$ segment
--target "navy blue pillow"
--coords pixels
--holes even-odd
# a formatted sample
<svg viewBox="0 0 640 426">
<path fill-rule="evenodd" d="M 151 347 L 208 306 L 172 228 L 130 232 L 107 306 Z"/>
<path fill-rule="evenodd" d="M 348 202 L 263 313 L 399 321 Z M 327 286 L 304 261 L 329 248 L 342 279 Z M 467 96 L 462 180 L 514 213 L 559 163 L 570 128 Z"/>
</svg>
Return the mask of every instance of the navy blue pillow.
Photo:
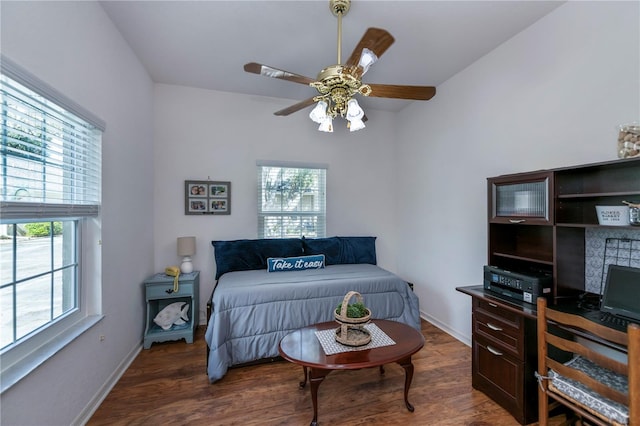
<svg viewBox="0 0 640 426">
<path fill-rule="evenodd" d="M 366 263 L 375 265 L 377 262 L 375 244 L 376 237 L 338 237 L 341 244 L 341 253 L 342 263 Z"/>
<path fill-rule="evenodd" d="M 337 237 L 310 239 L 303 237 L 302 242 L 303 240 L 304 251 L 305 255 L 316 255 L 323 254 L 325 257 L 325 265 L 333 265 L 342 263 L 340 260 L 340 241 Z"/>
<path fill-rule="evenodd" d="M 309 239 L 305 238 L 302 239 L 306 255 L 325 254 L 325 265 L 365 263 L 377 265 L 375 243 L 376 237 L 330 237 L 328 238 Z"/>
<path fill-rule="evenodd" d="M 227 272 L 248 270 L 267 269 L 267 259 L 271 257 L 292 257 L 304 255 L 303 249 L 302 240 L 297 238 L 291 238 L 289 239 L 251 239 L 227 241 L 211 241 L 215 250 L 216 269 L 216 279 Z"/>
</svg>

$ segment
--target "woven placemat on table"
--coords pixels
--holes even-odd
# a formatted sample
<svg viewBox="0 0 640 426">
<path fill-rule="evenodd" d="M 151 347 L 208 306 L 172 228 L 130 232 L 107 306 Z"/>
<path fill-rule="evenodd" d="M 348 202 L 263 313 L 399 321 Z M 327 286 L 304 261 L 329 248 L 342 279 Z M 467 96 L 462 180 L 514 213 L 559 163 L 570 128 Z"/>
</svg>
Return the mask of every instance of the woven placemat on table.
<svg viewBox="0 0 640 426">
<path fill-rule="evenodd" d="M 375 324 L 370 323 L 363 326 L 371 333 L 371 342 L 365 345 L 356 347 L 348 346 L 342 344 L 336 341 L 335 337 L 337 327 L 326 330 L 316 331 L 315 333 L 321 344 L 326 355 L 332 355 L 337 353 L 363 350 L 392 345 L 397 344 Z"/>
</svg>

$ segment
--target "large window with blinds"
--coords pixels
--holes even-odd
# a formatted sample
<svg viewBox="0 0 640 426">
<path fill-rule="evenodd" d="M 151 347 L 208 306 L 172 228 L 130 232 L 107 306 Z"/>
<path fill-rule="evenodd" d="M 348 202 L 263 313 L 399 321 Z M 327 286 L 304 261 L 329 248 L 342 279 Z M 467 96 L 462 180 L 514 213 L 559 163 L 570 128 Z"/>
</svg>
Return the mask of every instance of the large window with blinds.
<svg viewBox="0 0 640 426">
<path fill-rule="evenodd" d="M 0 186 L 0 352 L 3 374 L 34 349 L 28 342 L 42 344 L 60 333 L 64 323 L 75 324 L 90 313 L 84 301 L 89 290 L 83 279 L 83 267 L 99 270 L 99 265 L 84 260 L 81 248 L 90 234 L 95 236 L 101 201 L 101 139 L 103 124 L 96 119 L 91 122 L 76 111 L 81 109 L 51 88 L 3 58 L 0 80 L 0 166 L 2 170 Z"/>
<path fill-rule="evenodd" d="M 326 210 L 325 206 L 326 194 L 326 166 L 303 166 L 281 165 L 277 164 L 258 164 L 258 192 L 259 196 L 258 205 L 258 237 L 263 238 L 288 238 L 305 236 L 311 238 L 324 237 L 326 226 Z"/>
</svg>

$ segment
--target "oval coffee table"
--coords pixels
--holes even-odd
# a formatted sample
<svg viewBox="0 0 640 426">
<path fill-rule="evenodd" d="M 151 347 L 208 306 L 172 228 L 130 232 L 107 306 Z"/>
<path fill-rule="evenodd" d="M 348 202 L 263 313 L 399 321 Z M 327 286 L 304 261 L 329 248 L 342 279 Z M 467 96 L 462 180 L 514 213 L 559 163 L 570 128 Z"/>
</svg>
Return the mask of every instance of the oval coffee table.
<svg viewBox="0 0 640 426">
<path fill-rule="evenodd" d="M 290 333 L 283 338 L 279 345 L 279 353 L 285 359 L 291 362 L 303 366 L 304 380 L 299 384 L 301 388 L 305 387 L 308 378 L 310 383 L 314 414 L 311 426 L 317 426 L 318 409 L 317 396 L 319 386 L 326 376 L 333 370 L 352 370 L 373 367 L 380 367 L 380 372 L 384 373 L 383 365 L 395 362 L 402 366 L 405 371 L 404 402 L 409 411 L 413 413 L 414 407 L 408 402 L 408 393 L 412 380 L 414 368 L 410 358 L 424 346 L 424 338 L 421 333 L 412 327 L 399 322 L 384 320 L 372 320 L 382 331 L 394 341 L 394 345 L 384 346 L 375 348 L 337 353 L 332 355 L 326 355 L 320 341 L 316 335 L 316 331 L 338 328 L 338 324 L 334 322 L 321 323 L 303 328 Z"/>
</svg>

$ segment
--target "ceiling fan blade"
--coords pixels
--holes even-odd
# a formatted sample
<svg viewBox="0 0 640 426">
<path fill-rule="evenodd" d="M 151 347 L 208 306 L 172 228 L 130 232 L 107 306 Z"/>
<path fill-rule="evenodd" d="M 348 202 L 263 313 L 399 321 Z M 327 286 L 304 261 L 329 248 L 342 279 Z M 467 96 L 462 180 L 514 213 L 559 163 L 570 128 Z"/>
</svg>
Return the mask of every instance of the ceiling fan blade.
<svg viewBox="0 0 640 426">
<path fill-rule="evenodd" d="M 313 97 L 308 99 L 307 99 L 290 106 L 284 109 L 278 111 L 274 113 L 274 115 L 281 116 L 286 116 L 296 112 L 315 103 Z"/>
<path fill-rule="evenodd" d="M 269 77 L 290 81 L 306 85 L 308 85 L 316 80 L 311 78 L 275 68 L 265 65 L 253 62 L 244 65 L 244 70 L 247 72 Z"/>
<path fill-rule="evenodd" d="M 412 100 L 430 100 L 436 93 L 436 88 L 432 86 L 420 86 L 398 85 L 374 84 L 369 84 L 372 90 L 369 96 L 371 97 L 392 98 Z"/>
<path fill-rule="evenodd" d="M 345 65 L 351 67 L 356 67 L 359 65 L 362 54 L 365 48 L 372 52 L 375 56 L 375 58 L 369 58 L 374 60 L 365 66 L 365 68 L 360 67 L 359 72 L 360 76 L 365 73 L 369 66 L 380 58 L 385 51 L 393 44 L 395 40 L 391 34 L 384 29 L 376 28 L 369 28 L 363 36 L 347 61 Z"/>
</svg>

